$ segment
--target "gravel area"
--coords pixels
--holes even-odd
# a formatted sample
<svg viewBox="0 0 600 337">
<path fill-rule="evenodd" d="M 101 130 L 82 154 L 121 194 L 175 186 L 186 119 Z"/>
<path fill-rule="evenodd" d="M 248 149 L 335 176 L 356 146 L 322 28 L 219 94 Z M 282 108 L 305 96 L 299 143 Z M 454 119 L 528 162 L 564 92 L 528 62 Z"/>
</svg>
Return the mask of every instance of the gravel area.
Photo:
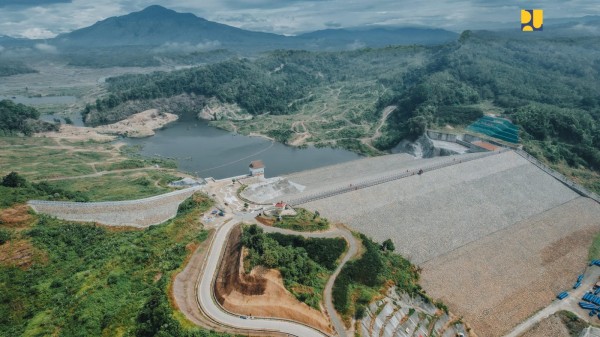
<svg viewBox="0 0 600 337">
<path fill-rule="evenodd" d="M 511 225 L 530 216 L 547 210 L 577 197 L 574 192 L 541 171 L 513 152 L 505 153 L 451 166 L 423 174 L 308 203 L 302 206 L 317 211 L 334 222 L 343 222 L 379 241 L 391 238 L 399 251 L 417 265 Z"/>
<path fill-rule="evenodd" d="M 422 285 L 429 295 L 444 301 L 453 313 L 463 316 L 478 335 L 492 337 L 504 335 L 525 319 L 551 303 L 559 292 L 570 288 L 574 280 L 587 266 L 587 253 L 594 236 L 600 229 L 600 205 L 587 198 L 579 197 L 566 203 L 530 217 L 423 264 Z"/>
<path fill-rule="evenodd" d="M 557 315 L 553 315 L 544 320 L 521 336 L 522 337 L 550 337 L 548 336 L 557 337 L 570 337 L 569 332 L 565 325 L 562 321 Z"/>
</svg>

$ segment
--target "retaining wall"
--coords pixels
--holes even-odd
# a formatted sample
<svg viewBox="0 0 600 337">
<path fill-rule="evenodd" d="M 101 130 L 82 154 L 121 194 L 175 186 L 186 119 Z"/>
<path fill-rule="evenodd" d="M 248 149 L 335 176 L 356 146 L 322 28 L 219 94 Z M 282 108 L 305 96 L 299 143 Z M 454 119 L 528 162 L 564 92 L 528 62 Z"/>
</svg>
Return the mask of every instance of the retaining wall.
<svg viewBox="0 0 600 337">
<path fill-rule="evenodd" d="M 143 199 L 111 202 L 92 202 L 88 203 L 72 202 L 63 202 L 32 200 L 28 203 L 36 212 L 53 216 L 61 219 L 70 221 L 93 222 L 111 226 L 130 226 L 142 228 L 162 223 L 176 216 L 178 207 L 180 203 L 189 197 L 201 187 L 193 187 Z"/>
</svg>

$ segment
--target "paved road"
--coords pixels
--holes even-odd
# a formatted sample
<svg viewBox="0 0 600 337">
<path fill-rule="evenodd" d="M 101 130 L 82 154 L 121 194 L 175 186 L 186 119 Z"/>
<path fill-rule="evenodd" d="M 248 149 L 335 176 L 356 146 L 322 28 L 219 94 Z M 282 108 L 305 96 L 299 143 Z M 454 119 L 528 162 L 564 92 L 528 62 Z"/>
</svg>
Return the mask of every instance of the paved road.
<svg viewBox="0 0 600 337">
<path fill-rule="evenodd" d="M 218 268 L 225 246 L 226 241 L 232 228 L 240 222 L 237 218 L 233 218 L 217 230 L 209 251 L 204 272 L 201 277 L 198 287 L 198 302 L 204 312 L 214 321 L 225 326 L 233 327 L 243 329 L 262 331 L 270 331 L 301 337 L 322 337 L 326 335 L 319 331 L 305 325 L 299 323 L 277 319 L 251 319 L 225 312 L 216 302 L 213 295 L 214 283 Z"/>
<path fill-rule="evenodd" d="M 582 296 L 596 283 L 600 274 L 600 268 L 593 266 L 594 267 L 589 267 L 583 280 L 581 286 L 577 289 L 568 291 L 569 297 L 562 300 L 555 300 L 548 306 L 544 308 L 528 319 L 520 324 L 512 331 L 504 337 L 517 337 L 521 336 L 536 324 L 555 313 L 562 310 L 567 310 L 576 314 L 585 321 L 589 321 L 589 317 L 584 310 L 579 308 L 578 304 L 581 300 Z"/>
</svg>

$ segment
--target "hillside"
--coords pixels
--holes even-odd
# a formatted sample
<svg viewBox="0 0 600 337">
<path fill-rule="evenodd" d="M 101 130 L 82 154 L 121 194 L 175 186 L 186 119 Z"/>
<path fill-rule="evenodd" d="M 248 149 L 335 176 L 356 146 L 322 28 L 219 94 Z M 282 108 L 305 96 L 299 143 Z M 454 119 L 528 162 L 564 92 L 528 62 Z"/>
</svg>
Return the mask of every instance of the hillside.
<svg viewBox="0 0 600 337">
<path fill-rule="evenodd" d="M 466 109 L 477 108 L 507 117 L 515 122 L 521 129 L 521 136 L 526 150 L 565 173 L 579 179 L 592 189 L 599 190 L 600 154 L 600 103 L 597 96 L 600 86 L 599 38 L 594 36 L 574 38 L 522 36 L 516 39 L 514 34 L 465 31 L 458 42 L 438 49 L 427 65 L 392 84 L 395 94 L 386 101 L 380 102 L 380 106 L 392 104 L 399 106 L 390 117 L 388 125 L 383 130 L 384 136 L 375 144 L 381 149 L 391 149 L 399 140 L 419 136 L 426 127 L 465 126 L 473 120 L 470 114 L 465 114 Z"/>
<path fill-rule="evenodd" d="M 266 54 L 254 61 L 237 60 L 168 73 L 113 78 L 108 81 L 110 95 L 86 108 L 87 122 L 94 124 L 112 122 L 127 115 L 131 105 L 150 108 L 154 99 L 168 99 L 188 95 L 196 112 L 207 106 L 209 111 L 219 111 L 219 104 L 233 104 L 234 114 L 207 114 L 216 126 L 245 134 L 261 133 L 278 141 L 298 146 L 340 146 L 360 153 L 372 155 L 388 151 L 404 139 L 416 139 L 428 128 L 464 128 L 485 113 L 489 112 L 509 118 L 520 127 L 520 137 L 527 151 L 594 190 L 600 190 L 600 101 L 596 95 L 600 90 L 600 37 L 558 37 L 551 35 L 540 37 L 481 31 L 477 32 L 465 31 L 458 41 L 441 46 L 419 47 L 393 47 L 340 52 L 279 51 Z"/>
</svg>

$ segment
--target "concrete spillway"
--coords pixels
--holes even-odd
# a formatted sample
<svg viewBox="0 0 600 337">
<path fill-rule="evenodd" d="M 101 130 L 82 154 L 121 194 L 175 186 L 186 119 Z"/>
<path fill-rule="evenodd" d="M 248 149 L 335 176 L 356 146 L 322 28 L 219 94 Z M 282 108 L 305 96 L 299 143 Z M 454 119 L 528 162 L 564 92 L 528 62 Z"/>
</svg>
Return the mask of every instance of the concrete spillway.
<svg viewBox="0 0 600 337">
<path fill-rule="evenodd" d="M 193 194 L 199 187 L 193 187 L 168 193 L 161 195 L 143 199 L 117 202 L 94 202 L 86 203 L 41 201 L 33 200 L 28 203 L 36 212 L 51 215 L 61 219 L 70 221 L 95 222 L 112 226 L 121 226 L 146 227 L 162 223 L 176 216 L 179 204 Z"/>
</svg>

